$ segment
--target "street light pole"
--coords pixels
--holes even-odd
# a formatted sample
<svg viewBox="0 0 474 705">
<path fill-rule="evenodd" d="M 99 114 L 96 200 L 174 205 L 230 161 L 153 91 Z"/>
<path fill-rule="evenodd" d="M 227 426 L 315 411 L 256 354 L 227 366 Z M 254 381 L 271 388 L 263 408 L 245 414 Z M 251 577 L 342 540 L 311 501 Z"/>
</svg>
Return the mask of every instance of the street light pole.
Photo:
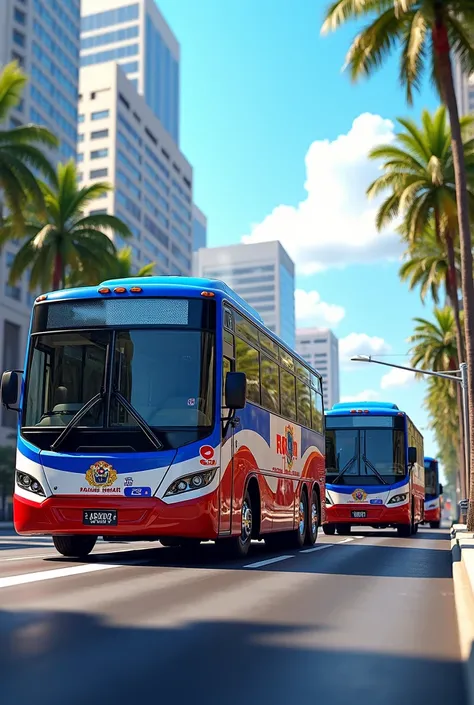
<svg viewBox="0 0 474 705">
<path fill-rule="evenodd" d="M 415 368 L 403 366 L 374 359 L 370 356 L 366 355 L 358 355 L 351 358 L 351 361 L 367 362 L 380 365 L 412 372 L 418 374 L 422 374 L 452 380 L 461 385 L 462 391 L 462 401 L 464 421 L 464 444 L 465 468 L 465 483 L 467 499 L 469 498 L 470 488 L 470 450 L 469 435 L 470 431 L 469 427 L 468 404 L 468 391 L 467 380 L 468 372 L 466 363 L 461 363 L 459 370 L 444 372 L 438 372 L 430 370 L 423 370 Z"/>
</svg>

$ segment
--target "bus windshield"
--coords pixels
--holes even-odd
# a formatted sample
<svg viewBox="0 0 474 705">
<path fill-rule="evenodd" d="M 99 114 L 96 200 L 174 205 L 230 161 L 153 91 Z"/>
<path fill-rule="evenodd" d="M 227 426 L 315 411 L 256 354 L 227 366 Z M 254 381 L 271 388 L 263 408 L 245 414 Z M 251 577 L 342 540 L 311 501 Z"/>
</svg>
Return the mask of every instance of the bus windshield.
<svg viewBox="0 0 474 705">
<path fill-rule="evenodd" d="M 439 495 L 438 474 L 438 465 L 436 461 L 425 461 L 425 497 L 428 499 L 437 497 Z"/>
<path fill-rule="evenodd" d="M 213 375 L 214 333 L 186 329 L 174 330 L 147 328 L 114 331 L 110 329 L 49 332 L 33 336 L 31 340 L 29 369 L 23 416 L 23 426 L 49 429 L 66 426 L 80 409 L 96 395 L 102 393 L 102 397 L 79 422 L 79 427 L 118 429 L 122 427 L 137 427 L 137 422 L 120 401 L 121 394 L 150 427 L 169 428 L 211 427 L 213 422 Z"/>
<path fill-rule="evenodd" d="M 375 485 L 392 484 L 401 480 L 407 473 L 405 458 L 405 431 L 401 426 L 404 419 L 394 419 L 394 427 L 364 427 L 340 428 L 346 425 L 344 417 L 327 417 L 326 432 L 326 458 L 327 482 L 351 486 L 356 484 Z M 349 418 L 351 424 L 358 419 Z"/>
</svg>

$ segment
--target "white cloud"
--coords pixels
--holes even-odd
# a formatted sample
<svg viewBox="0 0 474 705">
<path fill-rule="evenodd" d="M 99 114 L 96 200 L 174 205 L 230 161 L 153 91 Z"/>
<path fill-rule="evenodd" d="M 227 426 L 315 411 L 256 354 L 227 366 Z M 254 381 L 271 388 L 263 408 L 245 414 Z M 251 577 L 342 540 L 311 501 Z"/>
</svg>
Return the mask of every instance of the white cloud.
<svg viewBox="0 0 474 705">
<path fill-rule="evenodd" d="M 342 306 L 327 303 L 321 300 L 320 294 L 316 290 L 308 291 L 297 289 L 295 292 L 295 312 L 298 323 L 318 327 L 330 326 L 335 327 L 345 316 L 345 310 Z"/>
<path fill-rule="evenodd" d="M 358 355 L 376 355 L 385 354 L 390 351 L 390 347 L 383 338 L 375 336 L 370 336 L 364 333 L 352 333 L 339 340 L 339 346 L 340 362 L 347 363 L 351 357 Z M 353 364 L 360 366 L 370 364 L 359 362 Z"/>
<path fill-rule="evenodd" d="M 402 387 L 407 385 L 415 379 L 414 373 L 400 369 L 394 368 L 382 377 L 380 385 L 382 389 L 387 389 L 397 387 Z"/>
<path fill-rule="evenodd" d="M 348 133 L 337 137 L 334 141 L 322 140 L 313 142 L 305 157 L 307 178 L 305 185 L 308 197 L 296 206 L 279 205 L 261 223 L 252 225 L 251 233 L 242 238 L 246 243 L 280 240 L 295 262 L 299 271 L 307 275 L 331 267 L 341 267 L 351 264 L 396 259 L 401 255 L 403 249 L 393 228 L 378 233 L 375 226 L 375 216 L 382 197 L 369 202 L 366 197 L 366 188 L 380 173 L 380 165 L 368 159 L 368 152 L 374 147 L 382 143 L 390 143 L 394 138 L 394 126 L 392 122 L 374 114 L 366 113 L 357 117 Z"/>
<path fill-rule="evenodd" d="M 372 401 L 376 401 L 380 398 L 380 394 L 376 390 L 368 389 L 354 395 L 346 396 L 341 396 L 341 402 L 355 402 Z"/>
</svg>

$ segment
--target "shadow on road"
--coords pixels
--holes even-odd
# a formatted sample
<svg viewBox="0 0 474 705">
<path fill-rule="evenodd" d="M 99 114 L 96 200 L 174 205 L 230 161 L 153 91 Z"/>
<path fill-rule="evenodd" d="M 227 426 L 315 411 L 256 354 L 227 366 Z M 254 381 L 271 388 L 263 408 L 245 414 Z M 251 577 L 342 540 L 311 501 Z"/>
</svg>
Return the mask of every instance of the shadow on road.
<svg viewBox="0 0 474 705">
<path fill-rule="evenodd" d="M 395 655 L 378 653 L 352 651 L 347 644 L 342 649 L 324 650 L 324 628 L 238 622 L 194 622 L 174 628 L 114 626 L 87 614 L 60 612 L 36 613 L 0 611 L 0 641 L 2 645 L 0 664 L 1 700 L 4 705 L 81 705 L 98 702 L 103 705 L 157 702 L 180 705 L 189 702 L 213 705 L 249 705 L 328 702 L 332 705 L 346 705 L 351 702 L 362 702 L 366 705 L 465 704 L 462 667 L 460 663 L 427 658 Z"/>
</svg>

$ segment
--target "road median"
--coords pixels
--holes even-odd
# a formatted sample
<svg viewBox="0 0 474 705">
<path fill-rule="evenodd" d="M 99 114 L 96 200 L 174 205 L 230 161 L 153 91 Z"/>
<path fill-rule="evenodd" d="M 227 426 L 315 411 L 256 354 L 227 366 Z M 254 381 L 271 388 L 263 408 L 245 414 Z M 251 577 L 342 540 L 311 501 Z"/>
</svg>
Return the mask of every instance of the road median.
<svg viewBox="0 0 474 705">
<path fill-rule="evenodd" d="M 474 534 L 467 531 L 465 525 L 457 524 L 452 526 L 451 537 L 451 545 L 454 591 L 459 637 L 462 657 L 466 667 L 466 680 L 468 699 L 468 705 L 474 705 Z"/>
</svg>

